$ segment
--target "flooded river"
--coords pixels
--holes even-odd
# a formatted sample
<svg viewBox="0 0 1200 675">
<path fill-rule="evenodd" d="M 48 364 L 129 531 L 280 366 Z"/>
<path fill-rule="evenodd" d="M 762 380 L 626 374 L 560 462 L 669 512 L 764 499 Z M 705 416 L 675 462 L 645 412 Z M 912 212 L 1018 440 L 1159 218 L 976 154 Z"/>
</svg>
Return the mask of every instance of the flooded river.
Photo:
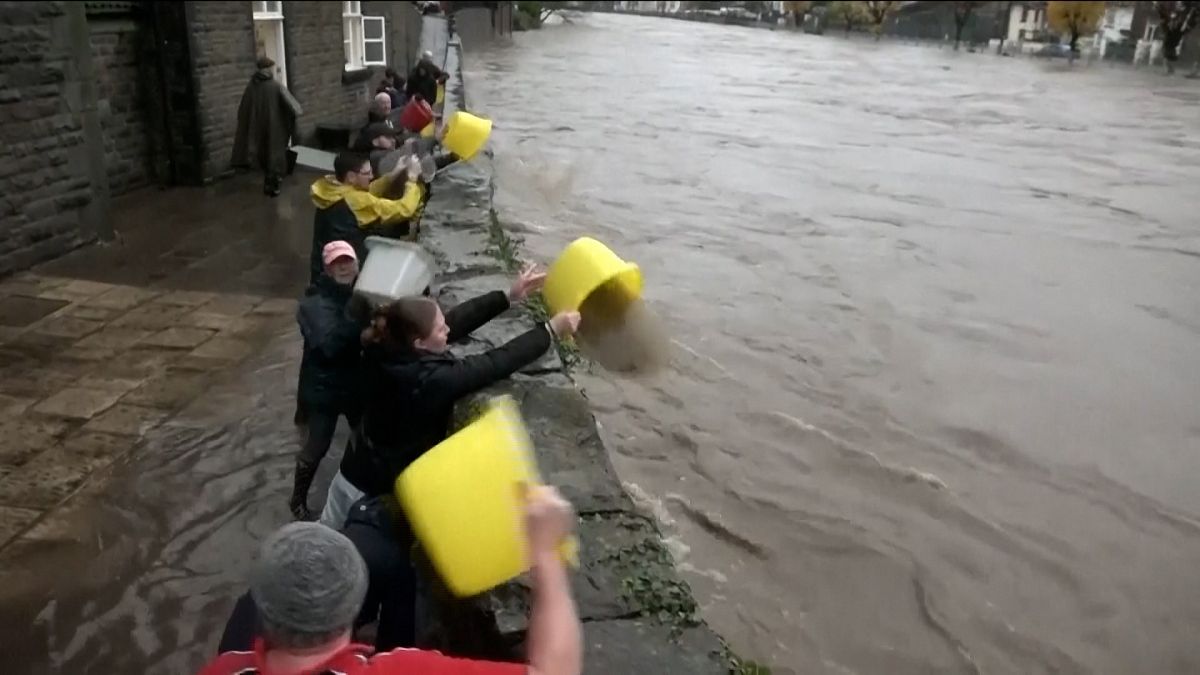
<svg viewBox="0 0 1200 675">
<path fill-rule="evenodd" d="M 495 118 L 501 216 L 526 229 L 529 249 L 546 259 L 577 235 L 595 235 L 646 270 L 649 300 L 673 331 L 675 350 L 667 372 L 637 381 L 586 373 L 581 377 L 609 437 L 619 471 L 670 524 L 708 620 L 745 655 L 803 673 L 1200 673 L 1200 434 L 1200 196 L 1200 85 L 1145 72 L 1012 59 L 911 46 L 633 17 L 591 16 L 574 25 L 555 26 L 467 56 L 469 103 Z"/>
</svg>

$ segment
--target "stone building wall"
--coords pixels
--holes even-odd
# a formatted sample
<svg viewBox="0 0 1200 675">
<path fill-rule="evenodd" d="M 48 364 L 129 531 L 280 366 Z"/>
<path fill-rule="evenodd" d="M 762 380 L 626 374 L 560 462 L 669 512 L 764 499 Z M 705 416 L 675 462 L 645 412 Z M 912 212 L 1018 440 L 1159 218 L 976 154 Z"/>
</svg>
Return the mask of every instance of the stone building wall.
<svg viewBox="0 0 1200 675">
<path fill-rule="evenodd" d="M 284 2 L 284 29 L 290 86 L 292 92 L 304 108 L 304 113 L 299 122 L 301 138 L 309 139 L 319 123 L 365 123 L 368 103 L 382 74 L 373 72 L 364 79 L 356 79 L 345 72 L 341 2 Z M 363 3 L 364 13 L 369 13 L 369 3 Z"/>
<path fill-rule="evenodd" d="M 0 3 L 0 276 L 61 254 L 95 237 L 85 226 L 84 208 L 91 202 L 91 184 L 86 171 L 82 118 L 79 112 L 79 77 L 68 49 L 68 26 L 63 2 L 7 3 Z"/>
<path fill-rule="evenodd" d="M 152 183 L 154 179 L 150 150 L 150 131 L 148 127 L 139 62 L 143 30 L 135 16 L 117 18 L 100 17 L 89 20 L 92 61 L 97 84 L 98 106 L 104 137 L 106 162 L 109 178 L 110 194 L 115 196 Z"/>
<path fill-rule="evenodd" d="M 251 2 L 188 2 L 188 23 L 193 73 L 203 149 L 201 159 L 203 178 L 210 180 L 228 173 L 237 122 L 237 112 L 243 90 L 254 71 L 256 62 Z M 318 5 L 340 3 L 312 3 Z"/>
</svg>

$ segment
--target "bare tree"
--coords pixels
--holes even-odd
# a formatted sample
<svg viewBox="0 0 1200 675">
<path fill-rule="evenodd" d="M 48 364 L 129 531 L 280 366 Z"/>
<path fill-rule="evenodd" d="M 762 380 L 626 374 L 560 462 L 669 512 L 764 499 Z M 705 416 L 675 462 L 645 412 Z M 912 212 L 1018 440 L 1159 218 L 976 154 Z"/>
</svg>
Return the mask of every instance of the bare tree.
<svg viewBox="0 0 1200 675">
<path fill-rule="evenodd" d="M 891 13 L 898 9 L 899 3 L 894 1 L 886 0 L 868 0 L 861 3 L 871 25 L 876 41 L 880 39 L 884 23 Z"/>
<path fill-rule="evenodd" d="M 954 49 L 957 51 L 960 45 L 962 33 L 974 12 L 988 2 L 977 1 L 957 1 L 952 3 L 954 11 L 955 32 L 954 41 Z"/>
<path fill-rule="evenodd" d="M 1159 17 L 1163 46 L 1163 56 L 1166 69 L 1168 74 L 1172 74 L 1179 57 L 1179 47 L 1187 33 L 1200 23 L 1200 0 L 1176 0 L 1172 1 L 1157 1 L 1153 3 Z"/>
</svg>

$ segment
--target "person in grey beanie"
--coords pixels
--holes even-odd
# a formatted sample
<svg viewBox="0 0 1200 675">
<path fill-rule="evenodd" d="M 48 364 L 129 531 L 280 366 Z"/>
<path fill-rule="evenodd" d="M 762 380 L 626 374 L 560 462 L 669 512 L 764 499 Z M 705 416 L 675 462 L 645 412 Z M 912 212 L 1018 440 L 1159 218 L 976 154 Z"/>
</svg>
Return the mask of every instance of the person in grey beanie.
<svg viewBox="0 0 1200 675">
<path fill-rule="evenodd" d="M 251 572 L 250 593 L 258 607 L 262 636 L 271 646 L 282 648 L 307 648 L 325 644 L 338 638 L 353 624 L 367 591 L 368 579 L 366 565 L 350 540 L 341 533 L 315 523 L 297 522 L 280 528 L 263 543 L 259 558 Z"/>
<path fill-rule="evenodd" d="M 221 654 L 200 671 L 199 675 L 478 675 L 579 675 L 582 671 L 582 631 L 571 593 L 568 574 L 559 553 L 560 545 L 572 531 L 576 518 L 572 508 L 553 487 L 525 488 L 525 532 L 532 584 L 531 608 L 526 643 L 527 664 L 490 662 L 448 657 L 433 651 L 403 648 L 374 654 L 369 646 L 351 643 L 352 628 L 368 587 L 367 569 L 355 546 L 347 537 L 319 523 L 297 522 L 284 526 L 265 540 L 251 574 L 249 598 L 257 614 L 258 634 L 251 651 L 229 651 Z"/>
</svg>

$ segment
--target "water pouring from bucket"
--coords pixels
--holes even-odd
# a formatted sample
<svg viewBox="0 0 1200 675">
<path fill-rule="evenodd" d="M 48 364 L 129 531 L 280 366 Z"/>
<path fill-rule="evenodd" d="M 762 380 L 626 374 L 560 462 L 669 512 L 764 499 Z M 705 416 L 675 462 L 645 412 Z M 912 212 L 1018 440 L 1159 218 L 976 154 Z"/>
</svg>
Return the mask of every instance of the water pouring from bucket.
<svg viewBox="0 0 1200 675">
<path fill-rule="evenodd" d="M 465 161 L 469 161 L 484 148 L 490 136 L 492 128 L 492 121 L 488 119 L 479 117 L 463 111 L 456 111 L 445 123 L 442 141 L 443 146 Z"/>
<path fill-rule="evenodd" d="M 622 259 L 601 242 L 585 236 L 567 246 L 550 268 L 543 291 L 551 315 L 568 310 L 580 311 L 582 319 L 576 337 L 581 350 L 588 358 L 610 371 L 628 374 L 649 374 L 661 368 L 669 358 L 670 340 L 661 320 L 646 304 L 642 296 L 643 278 L 639 266 Z"/>
</svg>

